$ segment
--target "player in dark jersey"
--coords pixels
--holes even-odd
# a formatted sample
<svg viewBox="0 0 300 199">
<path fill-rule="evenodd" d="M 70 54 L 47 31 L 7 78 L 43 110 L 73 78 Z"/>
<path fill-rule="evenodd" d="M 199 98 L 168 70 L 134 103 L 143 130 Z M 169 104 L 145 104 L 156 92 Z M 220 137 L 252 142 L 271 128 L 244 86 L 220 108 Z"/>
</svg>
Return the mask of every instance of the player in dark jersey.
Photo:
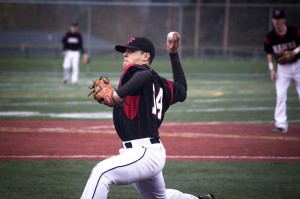
<svg viewBox="0 0 300 199">
<path fill-rule="evenodd" d="M 125 102 L 123 106 L 114 108 L 114 123 L 118 134 L 122 141 L 126 141 L 130 140 L 150 137 L 155 138 L 159 138 L 158 128 L 159 128 L 164 118 L 165 113 L 171 104 L 184 101 L 186 97 L 187 83 L 178 58 L 177 54 L 170 54 L 174 73 L 174 82 L 162 78 L 152 69 L 146 65 L 142 65 L 130 64 L 125 67 L 119 84 L 119 88 L 116 92 L 120 97 L 125 99 Z M 126 48 L 122 46 L 117 46 L 116 49 L 121 52 L 125 52 Z M 136 42 L 148 42 L 148 40 L 141 38 L 131 38 L 137 40 Z M 133 134 L 132 132 L 137 132 Z"/>
<path fill-rule="evenodd" d="M 264 49 L 267 55 L 268 65 L 269 63 L 270 76 L 276 87 L 276 106 L 274 115 L 275 121 L 275 127 L 273 131 L 281 133 L 284 133 L 288 131 L 288 125 L 286 111 L 286 107 L 287 91 L 290 84 L 293 79 L 300 99 L 300 48 L 300 29 L 290 26 L 286 25 L 286 19 L 285 14 L 282 10 L 276 9 L 273 11 L 272 21 L 274 29 L 265 36 L 264 41 Z M 277 62 L 277 72 L 274 68 L 273 63 L 273 57 L 275 57 L 275 61 L 278 54 L 286 50 L 294 52 L 295 57 L 291 63 L 281 64 Z"/>
<path fill-rule="evenodd" d="M 116 130 L 122 142 L 123 147 L 120 151 L 119 155 L 109 158 L 99 163 L 94 167 L 81 198 L 96 198 L 98 199 L 107 198 L 109 190 L 109 186 L 113 184 L 117 185 L 134 184 L 135 188 L 142 198 L 149 199 L 153 199 L 157 198 L 162 199 L 171 198 L 194 199 L 212 199 L 215 197 L 210 194 L 198 197 L 175 190 L 166 188 L 162 172 L 166 159 L 166 153 L 163 145 L 160 139 L 158 130 L 164 118 L 165 113 L 171 105 L 186 100 L 187 86 L 186 80 L 177 51 L 179 46 L 180 37 L 179 33 L 175 33 L 173 41 L 167 40 L 167 49 L 170 55 L 173 73 L 174 81 L 168 80 L 158 75 L 150 66 L 155 55 L 155 50 L 154 46 L 150 40 L 144 37 L 131 37 L 126 45 L 118 45 L 114 48 L 119 52 L 123 53 L 123 70 L 117 91 L 113 91 L 112 99 L 116 102 L 121 104 L 113 109 L 113 119 Z"/>
<path fill-rule="evenodd" d="M 78 23 L 76 22 L 72 22 L 70 26 L 70 30 L 66 33 L 65 34 L 62 40 L 63 48 L 64 61 L 63 64 L 64 74 L 63 72 L 64 79 L 64 83 L 66 84 L 70 77 L 70 69 L 72 65 L 72 73 L 71 80 L 72 84 L 77 84 L 79 75 L 79 68 L 80 54 L 82 54 L 85 52 L 83 46 L 83 41 L 81 33 L 78 30 Z"/>
</svg>

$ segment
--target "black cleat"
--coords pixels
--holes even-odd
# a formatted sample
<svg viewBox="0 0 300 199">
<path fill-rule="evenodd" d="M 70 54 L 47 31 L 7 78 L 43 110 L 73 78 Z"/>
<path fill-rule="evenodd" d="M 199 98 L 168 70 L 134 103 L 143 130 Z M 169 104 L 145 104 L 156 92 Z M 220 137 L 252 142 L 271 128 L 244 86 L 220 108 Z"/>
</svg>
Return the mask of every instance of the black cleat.
<svg viewBox="0 0 300 199">
<path fill-rule="evenodd" d="M 288 130 L 280 127 L 277 127 L 273 129 L 273 132 L 282 133 L 286 133 L 287 131 Z"/>
<path fill-rule="evenodd" d="M 208 195 L 199 196 L 199 199 L 215 199 L 213 194 L 206 194 Z"/>
</svg>

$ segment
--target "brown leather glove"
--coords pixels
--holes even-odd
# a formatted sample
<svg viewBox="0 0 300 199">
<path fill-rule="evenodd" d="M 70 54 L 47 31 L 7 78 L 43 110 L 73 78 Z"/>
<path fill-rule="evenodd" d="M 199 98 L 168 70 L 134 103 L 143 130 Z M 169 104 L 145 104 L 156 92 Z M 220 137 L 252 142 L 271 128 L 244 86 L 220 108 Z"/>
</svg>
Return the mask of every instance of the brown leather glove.
<svg viewBox="0 0 300 199">
<path fill-rule="evenodd" d="M 108 79 L 109 78 L 104 77 L 100 77 L 100 78 L 93 81 L 93 85 L 90 87 L 88 88 L 93 89 L 89 94 L 88 96 L 90 96 L 92 94 L 94 95 L 94 99 L 100 103 L 106 105 L 110 107 L 113 107 L 118 105 L 118 103 L 114 101 L 113 97 L 113 93 L 115 90 L 115 89 Z"/>
<path fill-rule="evenodd" d="M 295 53 L 292 51 L 284 50 L 286 51 L 283 51 L 278 54 L 277 53 L 276 59 L 277 63 L 282 64 L 286 64 L 291 63 L 295 61 Z"/>
</svg>

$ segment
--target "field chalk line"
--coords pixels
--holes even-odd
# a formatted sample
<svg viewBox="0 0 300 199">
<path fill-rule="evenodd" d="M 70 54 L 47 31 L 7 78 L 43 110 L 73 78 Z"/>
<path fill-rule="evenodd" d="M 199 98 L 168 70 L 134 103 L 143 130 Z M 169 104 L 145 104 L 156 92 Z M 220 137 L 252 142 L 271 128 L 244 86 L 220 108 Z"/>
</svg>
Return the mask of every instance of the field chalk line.
<svg viewBox="0 0 300 199">
<path fill-rule="evenodd" d="M 280 156 L 220 156 L 216 155 L 216 156 L 211 155 L 205 156 L 184 156 L 177 155 L 173 156 L 167 156 L 167 159 L 202 159 L 223 160 L 273 160 L 300 160 L 300 157 L 294 156 L 286 156 L 288 157 Z M 1 154 L 0 159 L 38 159 L 36 160 L 45 159 L 105 159 L 113 156 L 115 155 L 2 155 Z"/>
</svg>

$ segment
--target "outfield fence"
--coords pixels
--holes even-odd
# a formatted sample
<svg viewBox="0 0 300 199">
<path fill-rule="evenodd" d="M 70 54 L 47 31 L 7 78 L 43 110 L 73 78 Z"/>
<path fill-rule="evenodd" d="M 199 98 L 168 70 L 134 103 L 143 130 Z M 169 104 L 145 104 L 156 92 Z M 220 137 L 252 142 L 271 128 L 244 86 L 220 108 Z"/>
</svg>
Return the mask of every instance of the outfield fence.
<svg viewBox="0 0 300 199">
<path fill-rule="evenodd" d="M 49 56 L 60 57 L 62 48 L 61 41 L 64 34 L 68 29 L 71 21 L 78 21 L 83 35 L 87 52 L 93 56 L 116 56 L 113 48 L 116 43 L 123 43 L 132 35 L 143 35 L 152 39 L 157 49 L 157 56 L 166 55 L 165 44 L 166 35 L 170 31 L 179 31 L 182 36 L 182 56 L 198 58 L 223 57 L 228 58 L 260 58 L 265 56 L 262 46 L 264 35 L 272 28 L 271 17 L 274 8 L 282 8 L 286 12 L 288 24 L 296 26 L 300 23 L 300 4 L 256 4 L 250 3 L 244 4 L 230 3 L 232 4 L 218 3 L 176 3 L 172 1 L 168 3 L 156 3 L 146 0 L 138 2 L 123 2 L 75 1 L 9 0 L 0 0 L 0 56 L 23 56 L 29 58 L 33 56 Z"/>
</svg>

